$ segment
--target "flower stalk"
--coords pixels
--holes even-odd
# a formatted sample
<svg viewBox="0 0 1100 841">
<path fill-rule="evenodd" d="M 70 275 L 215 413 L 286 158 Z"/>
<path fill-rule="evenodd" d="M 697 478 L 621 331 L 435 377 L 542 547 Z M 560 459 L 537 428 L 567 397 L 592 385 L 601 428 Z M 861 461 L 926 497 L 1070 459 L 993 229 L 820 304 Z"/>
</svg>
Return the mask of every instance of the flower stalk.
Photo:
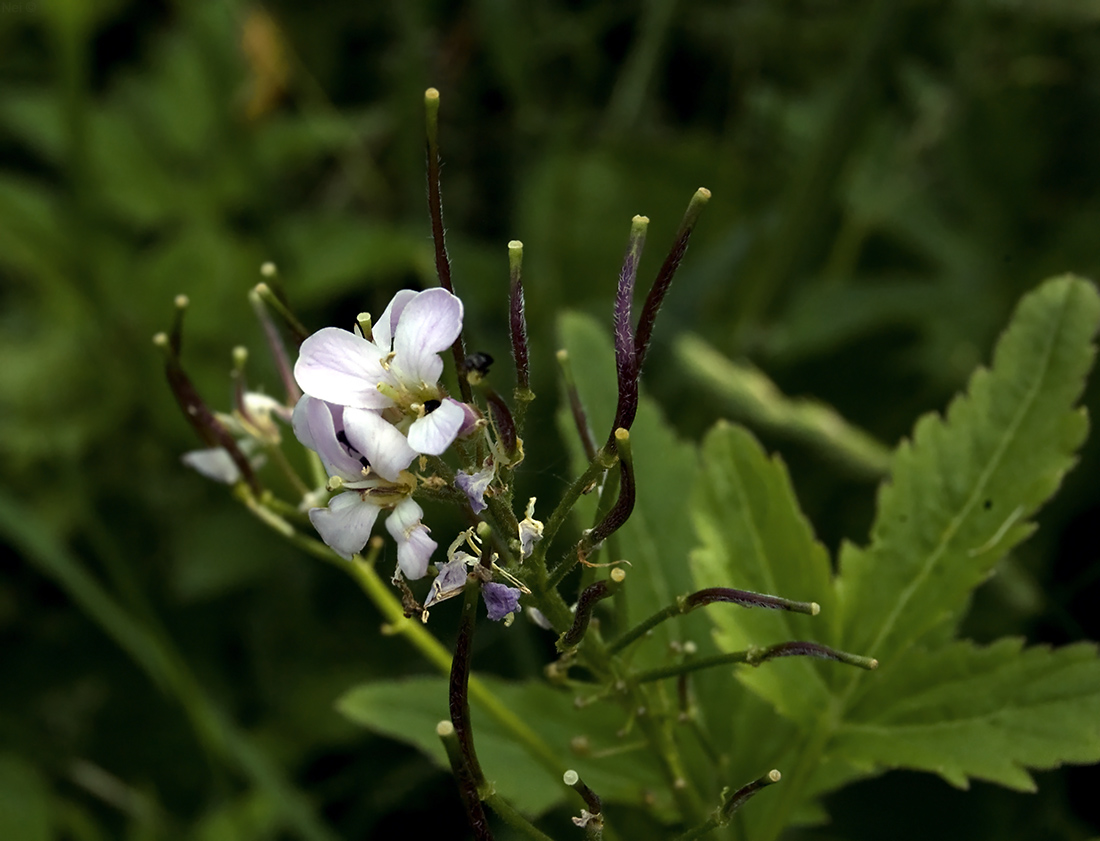
<svg viewBox="0 0 1100 841">
<path fill-rule="evenodd" d="M 438 118 L 441 96 L 436 88 L 427 88 L 424 97 L 426 119 L 428 200 L 433 240 L 435 248 L 435 266 L 441 287 L 454 294 L 450 263 L 446 248 L 442 210 Z M 460 332 L 452 347 L 460 393 L 464 403 L 472 402 L 472 394 L 465 367 L 466 352 L 464 339 Z"/>
<path fill-rule="evenodd" d="M 774 769 L 759 778 L 747 784 L 731 794 L 726 790 L 723 794 L 723 802 L 715 812 L 702 824 L 689 830 L 678 837 L 675 841 L 694 841 L 707 835 L 715 829 L 727 826 L 731 821 L 735 813 L 750 799 L 763 789 L 780 781 L 782 776 L 778 770 Z"/>
<path fill-rule="evenodd" d="M 658 611 L 632 628 L 610 643 L 608 649 L 611 654 L 619 652 L 663 622 L 675 616 L 684 615 L 700 607 L 715 603 L 733 603 L 743 607 L 782 610 L 814 616 L 820 611 L 820 606 L 813 602 L 799 602 L 779 597 L 728 588 L 708 588 L 677 598 L 673 603 Z"/>
<path fill-rule="evenodd" d="M 606 446 L 613 448 L 616 444 L 616 432 L 619 428 L 629 430 L 636 415 L 639 395 L 638 368 L 635 350 L 634 328 L 631 322 L 631 312 L 636 276 L 644 245 L 649 219 L 644 216 L 634 216 L 632 223 L 628 245 L 620 272 L 615 301 L 613 323 L 618 389 L 618 400 L 615 417 Z"/>
<path fill-rule="evenodd" d="M 647 354 L 655 321 L 681 261 L 686 251 L 691 236 L 703 208 L 712 196 L 707 188 L 699 188 L 690 201 L 671 248 L 648 293 L 639 318 L 634 340 L 637 371 L 641 371 Z"/>
<path fill-rule="evenodd" d="M 832 660 L 866 670 L 874 670 L 879 667 L 876 659 L 837 650 L 820 644 L 807 641 L 789 641 L 762 648 L 756 648 L 685 661 L 680 663 L 637 673 L 634 678 L 639 683 L 646 683 L 719 666 L 741 664 L 758 666 L 770 660 L 792 656 L 805 656 L 817 659 Z"/>
</svg>

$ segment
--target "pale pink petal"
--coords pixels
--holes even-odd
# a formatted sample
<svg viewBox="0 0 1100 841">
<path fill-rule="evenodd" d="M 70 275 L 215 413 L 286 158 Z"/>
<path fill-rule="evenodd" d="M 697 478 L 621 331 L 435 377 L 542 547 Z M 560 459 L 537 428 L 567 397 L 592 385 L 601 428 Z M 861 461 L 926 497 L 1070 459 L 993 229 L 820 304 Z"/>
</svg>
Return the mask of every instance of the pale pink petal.
<svg viewBox="0 0 1100 841">
<path fill-rule="evenodd" d="M 343 421 L 348 443 L 367 459 L 373 471 L 387 480 L 396 481 L 400 472 L 406 469 L 417 455 L 404 435 L 375 411 L 349 408 L 343 411 Z"/>
<path fill-rule="evenodd" d="M 428 536 L 428 528 L 421 523 L 422 510 L 418 504 L 409 497 L 397 505 L 386 521 L 386 528 L 398 543 L 398 566 L 407 579 L 414 580 L 424 577 L 431 556 L 438 544 Z"/>
<path fill-rule="evenodd" d="M 328 508 L 315 508 L 310 510 L 309 517 L 324 542 L 343 558 L 350 560 L 352 556 L 362 550 L 369 538 L 380 509 L 376 506 L 363 500 L 357 492 L 344 492 L 333 498 L 329 503 Z"/>
<path fill-rule="evenodd" d="M 336 328 L 324 328 L 306 339 L 301 346 L 294 372 L 298 384 L 307 395 L 339 405 L 379 409 L 391 406 L 393 402 L 376 389 L 378 382 L 390 379 L 379 363 L 383 353 L 376 345 L 350 332 Z"/>
<path fill-rule="evenodd" d="M 394 333 L 394 329 L 407 305 L 418 293 L 413 290 L 404 289 L 397 292 L 380 317 L 372 326 L 373 341 L 384 353 L 388 353 L 392 348 L 392 341 Z"/>
<path fill-rule="evenodd" d="M 460 300 L 445 289 L 437 288 L 418 293 L 406 306 L 396 327 L 393 347 L 395 356 L 390 368 L 399 379 L 412 385 L 421 382 L 433 384 L 438 382 L 443 363 L 438 354 L 452 345 L 462 330 L 463 306 Z"/>
<path fill-rule="evenodd" d="M 408 431 L 408 443 L 416 452 L 431 455 L 440 455 L 451 445 L 466 420 L 466 415 L 461 403 L 451 398 L 445 398 L 434 411 L 413 422 Z"/>
<path fill-rule="evenodd" d="M 192 451 L 183 454 L 181 458 L 182 462 L 208 479 L 227 484 L 234 484 L 240 479 L 241 475 L 239 470 L 228 451 L 221 447 Z"/>
<path fill-rule="evenodd" d="M 329 476 L 337 476 L 346 481 L 356 481 L 363 479 L 363 465 L 358 454 L 352 452 L 339 439 L 338 434 L 343 428 L 342 418 L 343 408 L 304 395 L 295 407 L 292 423 L 292 427 L 299 441 L 319 454 Z"/>
</svg>

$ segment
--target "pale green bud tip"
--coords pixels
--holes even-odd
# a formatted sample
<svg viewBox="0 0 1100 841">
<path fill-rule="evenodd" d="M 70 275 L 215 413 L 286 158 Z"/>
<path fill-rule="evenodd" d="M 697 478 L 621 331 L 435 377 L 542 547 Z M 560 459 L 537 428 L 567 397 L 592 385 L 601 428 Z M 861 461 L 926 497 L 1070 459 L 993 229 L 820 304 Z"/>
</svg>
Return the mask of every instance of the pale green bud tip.
<svg viewBox="0 0 1100 841">
<path fill-rule="evenodd" d="M 450 737 L 454 732 L 454 726 L 449 720 L 441 720 L 436 726 L 436 733 L 439 737 L 444 738 Z"/>
<path fill-rule="evenodd" d="M 556 352 L 556 358 L 559 363 L 564 363 L 568 361 L 569 357 L 568 351 L 564 349 L 561 349 Z"/>
<path fill-rule="evenodd" d="M 819 614 L 821 609 L 819 604 L 815 602 L 811 602 L 810 607 L 811 607 L 810 614 L 811 615 L 815 616 Z"/>
<path fill-rule="evenodd" d="M 641 215 L 635 215 L 632 220 L 632 235 L 637 235 L 644 234 L 647 229 L 650 220 L 648 217 Z"/>
<path fill-rule="evenodd" d="M 429 87 L 424 94 L 426 103 L 438 103 L 440 96 L 439 91 L 433 87 Z"/>
<path fill-rule="evenodd" d="M 579 775 L 575 770 L 569 769 L 563 775 L 563 782 L 569 786 L 575 786 L 579 781 Z"/>
<path fill-rule="evenodd" d="M 248 357 L 248 349 L 243 346 L 236 346 L 232 352 L 233 361 L 235 366 L 239 368 L 244 366 Z"/>
<path fill-rule="evenodd" d="M 871 670 L 876 670 L 879 665 L 879 661 L 873 657 L 868 664 L 868 668 Z"/>
<path fill-rule="evenodd" d="M 486 539 L 490 537 L 492 533 L 492 527 L 486 522 L 482 521 L 477 524 L 477 534 L 484 539 Z"/>
<path fill-rule="evenodd" d="M 630 432 L 622 427 L 616 429 L 614 435 L 617 442 L 624 443 L 628 443 L 630 438 Z"/>
<path fill-rule="evenodd" d="M 270 287 L 265 282 L 260 282 L 252 289 L 256 294 L 260 296 L 266 296 L 270 294 Z"/>
<path fill-rule="evenodd" d="M 166 348 L 169 344 L 169 338 L 165 332 L 157 332 L 152 338 L 153 344 L 161 348 Z"/>
<path fill-rule="evenodd" d="M 704 187 L 700 187 L 693 196 L 693 201 L 700 202 L 706 202 L 711 198 L 712 194 L 710 190 Z"/>
<path fill-rule="evenodd" d="M 773 769 L 767 773 L 766 778 L 772 783 L 776 783 L 780 781 L 782 777 L 781 773 L 778 769 Z"/>
<path fill-rule="evenodd" d="M 508 247 L 510 251 L 522 251 L 523 247 L 523 243 L 518 240 L 513 240 L 508 242 Z"/>
<path fill-rule="evenodd" d="M 612 581 L 616 583 L 621 583 L 626 578 L 626 570 L 620 567 L 616 567 L 611 571 L 609 576 Z"/>
<path fill-rule="evenodd" d="M 183 294 L 178 294 L 174 299 L 174 303 L 175 307 L 182 310 L 189 306 L 189 299 L 187 295 Z"/>
<path fill-rule="evenodd" d="M 270 261 L 266 261 L 261 265 L 260 270 L 261 276 L 268 278 L 273 278 L 277 276 L 278 272 L 276 264 Z"/>
</svg>

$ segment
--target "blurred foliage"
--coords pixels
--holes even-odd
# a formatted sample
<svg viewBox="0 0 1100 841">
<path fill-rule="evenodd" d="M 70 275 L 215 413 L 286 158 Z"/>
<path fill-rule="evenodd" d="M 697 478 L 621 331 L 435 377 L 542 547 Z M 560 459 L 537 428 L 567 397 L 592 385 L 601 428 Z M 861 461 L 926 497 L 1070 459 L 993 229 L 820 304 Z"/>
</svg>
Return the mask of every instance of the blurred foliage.
<svg viewBox="0 0 1100 841">
<path fill-rule="evenodd" d="M 23 530 L 48 536 L 84 573 L 68 590 L 19 555 L 27 544 L 9 528 L 0 591 L 0 796 L 3 838 L 303 838 L 274 792 L 203 733 L 203 709 L 246 743 L 337 837 L 385 837 L 413 820 L 421 832 L 463 832 L 453 784 L 413 751 L 352 729 L 331 706 L 352 683 L 424 672 L 378 635 L 379 617 L 342 577 L 276 540 L 177 459 L 196 444 L 165 387 L 150 335 L 167 326 L 177 292 L 192 299 L 183 358 L 211 406 L 228 407 L 231 347 L 251 346 L 250 382 L 276 384 L 245 296 L 263 260 L 275 260 L 298 313 L 311 328 L 378 310 L 397 288 L 434 283 L 424 193 L 422 91 L 431 83 L 443 92 L 444 197 L 457 290 L 467 302 L 467 336 L 477 347 L 506 360 L 507 239 L 524 240 L 536 392 L 529 440 L 554 440 L 553 319 L 562 305 L 606 318 L 631 215 L 644 211 L 653 221 L 641 274 L 651 276 L 693 190 L 703 184 L 714 193 L 657 329 L 646 382 L 672 422 L 692 438 L 736 405 L 685 371 L 671 343 L 688 328 L 726 357 L 749 360 L 787 394 L 821 400 L 867 433 L 893 445 L 920 412 L 939 407 L 983 358 L 1021 293 L 1054 272 L 1099 275 L 1100 7 L 1089 0 L 609 2 L 477 0 L 470 2 L 273 3 L 47 0 L 0 4 L 0 466 Z M 964 630 L 980 640 L 1011 632 L 1054 643 L 1096 636 L 1100 446 L 1094 436 L 1038 531 L 977 596 Z M 854 786 L 835 799 L 834 822 L 813 837 L 896 837 L 1079 837 L 1099 831 L 1093 768 L 1043 774 L 1031 799 L 983 787 L 960 803 L 947 787 L 918 783 L 923 807 L 914 815 L 907 777 Z M 828 546 L 865 531 L 873 510 L 870 485 L 829 468 L 810 436 L 783 436 L 763 427 L 764 444 L 784 451 L 805 509 Z M 99 627 L 86 599 L 98 592 L 190 677 L 180 685 L 147 676 Z M 494 638 L 511 655 L 495 665 L 507 677 L 537 674 L 546 651 L 525 625 Z M 529 493 L 553 496 L 568 479 L 563 449 L 529 449 Z M 1095 382 L 1084 399 L 1096 413 Z"/>
</svg>

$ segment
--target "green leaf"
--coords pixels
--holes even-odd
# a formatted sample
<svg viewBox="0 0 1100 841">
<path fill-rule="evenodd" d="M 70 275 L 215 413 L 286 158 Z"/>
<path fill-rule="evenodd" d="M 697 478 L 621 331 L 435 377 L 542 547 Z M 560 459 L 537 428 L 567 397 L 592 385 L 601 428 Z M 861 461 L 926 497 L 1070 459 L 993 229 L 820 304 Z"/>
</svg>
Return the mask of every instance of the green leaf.
<svg viewBox="0 0 1100 841">
<path fill-rule="evenodd" d="M 694 496 L 692 515 L 701 546 L 691 555 L 696 587 L 727 586 L 804 601 L 817 601 L 823 608 L 820 616 L 814 617 L 788 612 L 746 608 L 718 603 L 704 609 L 714 625 L 716 638 L 722 651 L 730 652 L 790 640 L 830 640 L 838 627 L 831 582 L 831 565 L 825 548 L 815 540 L 812 529 L 798 507 L 786 469 L 777 457 L 770 459 L 748 431 L 720 422 L 706 437 L 702 453 L 702 478 Z M 785 716 L 808 725 L 816 719 L 829 694 L 818 667 L 836 668 L 836 664 L 820 664 L 805 658 L 792 658 L 752 669 L 740 668 L 735 672 L 739 680 L 772 703 Z"/>
<path fill-rule="evenodd" d="M 1028 792 L 1036 788 L 1026 768 L 1049 769 L 1066 762 L 1094 762 L 1100 755 L 1100 664 L 1094 644 L 1079 644 L 1055 650 L 1044 647 L 1024 648 L 1021 639 L 1004 639 L 986 648 L 962 641 L 933 652 L 913 650 L 902 668 L 883 669 L 832 741 L 831 754 L 862 767 L 908 768 L 935 772 L 957 787 L 966 788 L 970 776 Z"/>
<path fill-rule="evenodd" d="M 970 593 L 1009 550 L 1027 537 L 1034 527 L 1028 518 L 1055 492 L 1087 432 L 1085 411 L 1075 407 L 1093 358 L 1092 337 L 1100 320 L 1100 298 L 1091 283 L 1065 276 L 1048 282 L 1022 300 L 1012 322 L 996 347 L 992 370 L 980 369 L 972 376 L 967 394 L 954 399 L 945 418 L 930 414 L 918 421 L 911 443 L 903 442 L 895 456 L 892 479 L 882 487 L 869 547 L 844 546 L 837 588 L 844 624 L 843 647 L 888 662 L 931 631 L 956 624 Z"/>
<path fill-rule="evenodd" d="M 52 808 L 51 803 L 52 797 L 48 787 L 36 768 L 16 754 L 6 753 L 0 755 L 0 838 L 24 841 L 50 841 L 54 836 L 51 818 Z"/>
<path fill-rule="evenodd" d="M 640 748 L 628 751 L 615 735 L 622 721 L 618 708 L 603 703 L 576 709 L 571 694 L 537 682 L 513 683 L 486 676 L 479 677 L 501 701 L 561 753 L 561 772 L 573 767 L 603 799 L 640 805 L 652 792 L 664 789 L 654 759 Z M 449 720 L 447 678 L 426 677 L 395 681 L 366 683 L 350 690 L 337 701 L 337 709 L 357 724 L 417 747 L 443 768 L 450 768 L 435 728 L 440 720 Z M 501 794 L 523 813 L 538 816 L 573 794 L 563 784 L 560 778 L 535 759 L 471 697 L 471 713 L 477 754 L 486 776 Z M 571 753 L 569 747 L 582 742 L 587 746 L 581 753 Z M 669 802 L 658 804 L 667 811 Z"/>
<path fill-rule="evenodd" d="M 975 373 L 968 394 L 954 400 L 945 420 L 932 415 L 918 421 L 912 444 L 903 443 L 895 457 L 892 479 L 880 492 L 878 515 L 868 549 L 844 548 L 840 573 L 830 587 L 828 561 L 798 509 L 782 463 L 767 459 L 748 433 L 722 424 L 708 436 L 703 449 L 704 472 L 693 510 L 701 546 L 692 556 L 697 575 L 731 576 L 731 584 L 823 604 L 819 618 L 708 610 L 722 648 L 733 649 L 803 636 L 881 660 L 878 673 L 851 672 L 829 663 L 778 662 L 738 673 L 739 680 L 800 728 L 768 744 L 785 785 L 746 815 L 754 838 L 773 839 L 810 800 L 855 778 L 898 766 L 931 771 L 962 787 L 971 775 L 1020 789 L 1033 786 L 1026 769 L 1100 760 L 1100 665 L 1091 646 L 1024 650 L 1018 641 L 1003 641 L 986 649 L 949 641 L 970 594 L 1003 555 L 1032 532 L 1028 519 L 1057 488 L 1086 432 L 1085 412 L 1075 407 L 1094 354 L 1091 340 L 1100 319 L 1100 298 L 1090 283 L 1067 277 L 1049 281 L 1024 298 L 996 349 L 992 369 Z"/>
</svg>

